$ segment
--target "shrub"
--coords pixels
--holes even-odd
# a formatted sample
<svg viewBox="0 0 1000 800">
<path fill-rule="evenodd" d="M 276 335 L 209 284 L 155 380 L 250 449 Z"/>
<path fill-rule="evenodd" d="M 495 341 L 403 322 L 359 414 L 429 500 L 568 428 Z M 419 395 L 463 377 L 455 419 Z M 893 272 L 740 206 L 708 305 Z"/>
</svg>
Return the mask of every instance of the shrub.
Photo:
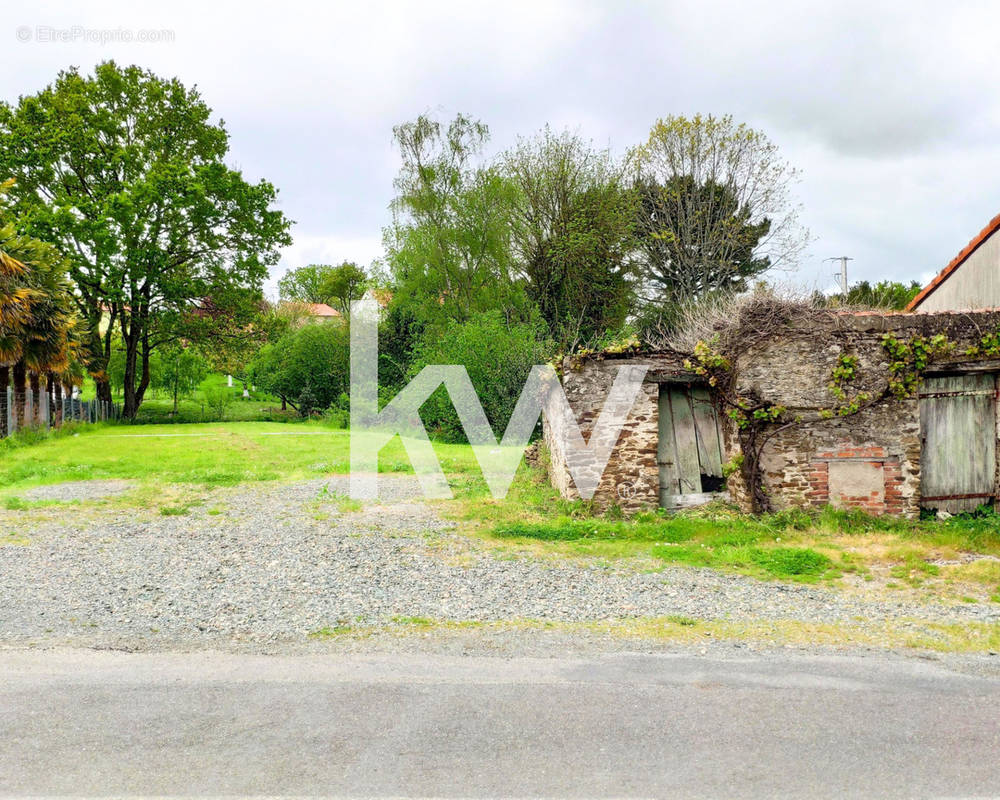
<svg viewBox="0 0 1000 800">
<path fill-rule="evenodd" d="M 347 326 L 338 321 L 309 323 L 289 331 L 276 342 L 262 348 L 252 362 L 250 372 L 253 380 L 259 388 L 290 403 L 305 416 L 314 410 L 324 411 L 342 394 L 348 390 L 349 378 L 349 334 Z"/>
<path fill-rule="evenodd" d="M 533 365 L 546 363 L 551 345 L 542 338 L 544 327 L 540 321 L 529 323 L 508 323 L 500 310 L 482 314 L 464 323 L 450 322 L 442 329 L 435 329 L 426 333 L 415 350 L 411 377 L 428 364 L 461 365 L 465 367 L 482 404 L 486 416 L 498 437 L 503 433 Z M 429 429 L 433 429 L 443 438 L 453 441 L 465 441 L 464 432 L 446 391 L 442 386 L 429 398 L 421 409 L 421 415 Z"/>
<path fill-rule="evenodd" d="M 205 391 L 205 399 L 206 403 L 220 421 L 225 419 L 225 415 L 227 410 L 233 401 L 233 394 L 231 390 L 226 387 L 220 386 L 207 388 Z"/>
</svg>

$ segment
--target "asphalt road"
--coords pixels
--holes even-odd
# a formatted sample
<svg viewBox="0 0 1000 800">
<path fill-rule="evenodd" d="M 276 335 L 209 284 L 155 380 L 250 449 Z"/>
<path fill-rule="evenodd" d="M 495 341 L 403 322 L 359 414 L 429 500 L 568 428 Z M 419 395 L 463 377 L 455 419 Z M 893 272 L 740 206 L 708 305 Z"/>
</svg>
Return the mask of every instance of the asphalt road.
<svg viewBox="0 0 1000 800">
<path fill-rule="evenodd" d="M 74 650 L 16 651 L 0 653 L 0 795 L 205 795 L 717 797 L 776 796 L 1000 796 L 1000 680 L 955 672 L 939 663 L 893 657 L 847 658 L 772 655 L 741 659 L 672 655 L 614 655 L 586 658 L 505 658 L 426 655 L 356 655 L 258 656 L 208 653 L 131 654 Z"/>
</svg>

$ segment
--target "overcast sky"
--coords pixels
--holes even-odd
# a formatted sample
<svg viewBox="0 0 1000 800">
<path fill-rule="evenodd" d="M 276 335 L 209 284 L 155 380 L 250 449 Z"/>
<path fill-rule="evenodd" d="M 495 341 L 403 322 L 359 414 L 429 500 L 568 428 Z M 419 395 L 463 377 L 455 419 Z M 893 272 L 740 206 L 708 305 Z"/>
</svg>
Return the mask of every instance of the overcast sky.
<svg viewBox="0 0 1000 800">
<path fill-rule="evenodd" d="M 232 135 L 231 161 L 253 179 L 265 177 L 279 187 L 282 210 L 295 221 L 293 246 L 287 249 L 269 284 L 290 266 L 353 259 L 365 264 L 381 254 L 381 236 L 398 161 L 391 142 L 391 126 L 428 110 L 446 119 L 461 110 L 490 124 L 494 151 L 547 124 L 574 129 L 619 153 L 644 139 L 655 119 L 669 114 L 728 113 L 765 131 L 802 175 L 796 191 L 813 241 L 794 277 L 799 284 L 827 289 L 833 282 L 829 256 L 851 255 L 851 279 L 927 280 L 1000 210 L 1000 3 L 799 2 L 767 5 L 743 2 L 563 2 L 552 0 L 510 3 L 232 2 L 36 2 L 4 10 L 0 41 L 0 96 L 9 101 L 42 88 L 69 64 L 88 71 L 102 59 L 133 63 L 197 86 Z M 101 43 L 92 39 L 145 29 L 169 31 L 159 43 Z M 66 43 L 39 38 L 78 37 L 82 28 L 90 40 Z"/>
</svg>

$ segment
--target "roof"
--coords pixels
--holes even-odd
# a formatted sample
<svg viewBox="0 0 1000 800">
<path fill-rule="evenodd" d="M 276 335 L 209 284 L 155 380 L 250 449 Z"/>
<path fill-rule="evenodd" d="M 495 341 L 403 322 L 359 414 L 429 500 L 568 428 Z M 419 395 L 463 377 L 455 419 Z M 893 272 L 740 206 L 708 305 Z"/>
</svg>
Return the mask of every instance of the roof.
<svg viewBox="0 0 1000 800">
<path fill-rule="evenodd" d="M 340 312 L 328 305 L 323 303 L 310 303 L 305 305 L 306 309 L 312 316 L 325 317 L 338 317 L 342 316 Z"/>
<path fill-rule="evenodd" d="M 916 296 L 906 307 L 907 312 L 914 310 L 956 270 L 967 260 L 970 255 L 994 233 L 1000 229 L 1000 215 L 997 215 L 973 238 L 939 274 L 925 287 Z"/>
</svg>

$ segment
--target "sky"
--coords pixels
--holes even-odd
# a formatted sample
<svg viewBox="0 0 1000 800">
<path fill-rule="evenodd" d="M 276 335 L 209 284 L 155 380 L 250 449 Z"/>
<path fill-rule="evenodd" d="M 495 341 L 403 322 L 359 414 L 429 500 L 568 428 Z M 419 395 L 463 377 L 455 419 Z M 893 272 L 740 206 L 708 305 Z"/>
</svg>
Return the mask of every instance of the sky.
<svg viewBox="0 0 1000 800">
<path fill-rule="evenodd" d="M 656 119 L 673 114 L 728 114 L 765 132 L 799 173 L 795 196 L 812 239 L 795 272 L 780 278 L 809 289 L 834 286 L 834 256 L 848 255 L 850 280 L 929 280 L 1000 210 L 1000 4 L 989 2 L 714 2 L 599 2 L 548 0 L 525 2 L 204 2 L 36 2 L 4 10 L 0 24 L 0 98 L 10 103 L 45 86 L 70 64 L 87 73 L 102 60 L 133 63 L 197 87 L 231 134 L 230 163 L 252 179 L 266 178 L 278 187 L 280 207 L 294 222 L 292 246 L 286 248 L 266 287 L 272 294 L 283 271 L 309 263 L 369 262 L 379 256 L 399 159 L 392 145 L 392 126 L 429 112 L 446 121 L 459 111 L 479 118 L 491 128 L 490 152 L 498 152 L 547 124 L 572 130 L 619 154 L 644 140 Z"/>
</svg>

